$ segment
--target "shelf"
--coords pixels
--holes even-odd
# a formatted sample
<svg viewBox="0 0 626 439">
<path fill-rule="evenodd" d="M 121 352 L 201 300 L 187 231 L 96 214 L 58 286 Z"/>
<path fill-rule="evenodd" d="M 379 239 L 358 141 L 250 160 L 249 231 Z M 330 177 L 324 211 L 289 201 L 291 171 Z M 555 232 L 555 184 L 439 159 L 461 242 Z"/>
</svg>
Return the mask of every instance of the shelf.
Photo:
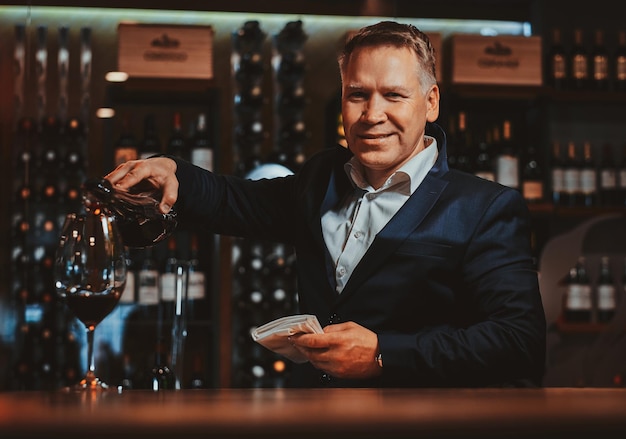
<svg viewBox="0 0 626 439">
<path fill-rule="evenodd" d="M 595 323 L 591 322 L 587 323 L 582 322 L 580 323 L 569 323 L 564 321 L 563 317 L 559 317 L 556 322 L 556 326 L 558 331 L 563 334 L 598 334 L 618 329 L 614 326 L 609 323 Z"/>
<path fill-rule="evenodd" d="M 608 214 L 619 214 L 626 215 L 626 206 L 600 206 L 588 207 L 578 206 L 574 207 L 556 206 L 551 203 L 535 203 L 527 205 L 532 215 L 541 215 L 548 214 L 563 217 L 590 217 Z"/>
</svg>

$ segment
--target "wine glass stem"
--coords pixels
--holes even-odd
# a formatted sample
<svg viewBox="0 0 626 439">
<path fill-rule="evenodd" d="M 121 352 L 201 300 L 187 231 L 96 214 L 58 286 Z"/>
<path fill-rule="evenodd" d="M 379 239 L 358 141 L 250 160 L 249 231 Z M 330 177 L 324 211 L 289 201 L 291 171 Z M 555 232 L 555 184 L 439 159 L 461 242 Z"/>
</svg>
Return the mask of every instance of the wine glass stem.
<svg viewBox="0 0 626 439">
<path fill-rule="evenodd" d="M 88 362 L 89 366 L 87 375 L 91 378 L 95 377 L 95 373 L 94 350 L 94 335 L 95 325 L 87 326 L 87 331 L 88 353 Z"/>
</svg>

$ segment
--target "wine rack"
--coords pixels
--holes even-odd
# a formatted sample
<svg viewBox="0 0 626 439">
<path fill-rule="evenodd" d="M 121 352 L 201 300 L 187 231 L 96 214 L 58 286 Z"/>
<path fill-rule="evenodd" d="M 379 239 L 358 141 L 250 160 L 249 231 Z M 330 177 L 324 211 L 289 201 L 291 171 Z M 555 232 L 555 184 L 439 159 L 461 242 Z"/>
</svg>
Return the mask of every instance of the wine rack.
<svg viewBox="0 0 626 439">
<path fill-rule="evenodd" d="M 236 173 L 246 178 L 255 179 L 269 176 L 286 175 L 295 172 L 304 160 L 304 149 L 307 137 L 304 114 L 306 99 L 303 83 L 305 67 L 303 45 L 307 38 L 300 21 L 289 22 L 272 38 L 271 73 L 274 100 L 270 102 L 263 98 L 262 86 L 267 78 L 262 46 L 266 36 L 257 21 L 249 21 L 233 34 L 232 72 L 233 76 L 235 124 L 234 149 L 237 160 Z M 297 312 L 297 295 L 295 277 L 295 257 L 292 248 L 282 243 L 271 243 L 252 238 L 236 238 L 233 243 L 233 367 L 232 386 L 237 387 L 283 387 L 289 384 L 290 365 L 287 360 L 255 343 L 250 336 L 251 329 L 274 319 Z M 264 111 L 270 115 L 273 135 L 269 153 L 264 155 L 264 141 L 271 139 L 264 130 L 262 122 Z"/>
<path fill-rule="evenodd" d="M 10 292 L 16 315 L 15 349 L 11 359 L 12 365 L 7 386 L 14 390 L 54 389 L 75 383 L 82 374 L 79 358 L 80 338 L 84 331 L 57 297 L 54 282 L 54 259 L 60 231 L 67 213 L 81 211 L 80 187 L 88 172 L 87 145 L 88 124 L 84 116 L 88 111 L 89 101 L 87 93 L 90 76 L 91 32 L 89 28 L 80 28 L 80 47 L 77 51 L 69 45 L 69 28 L 58 27 L 58 53 L 50 53 L 52 30 L 40 25 L 35 30 L 37 43 L 33 54 L 27 50 L 28 28 L 18 24 L 15 28 L 15 107 L 16 122 L 14 127 L 12 188 L 14 196 L 11 205 L 11 273 Z M 82 60 L 78 65 L 81 80 L 78 116 L 68 116 L 70 59 L 77 56 Z M 35 109 L 30 116 L 25 91 L 33 87 L 36 91 Z M 55 102 L 51 93 L 51 81 L 56 78 L 58 82 L 58 95 Z M 51 72 L 52 61 L 56 61 L 58 72 Z M 31 64 L 34 68 L 34 75 L 28 70 Z"/>
</svg>

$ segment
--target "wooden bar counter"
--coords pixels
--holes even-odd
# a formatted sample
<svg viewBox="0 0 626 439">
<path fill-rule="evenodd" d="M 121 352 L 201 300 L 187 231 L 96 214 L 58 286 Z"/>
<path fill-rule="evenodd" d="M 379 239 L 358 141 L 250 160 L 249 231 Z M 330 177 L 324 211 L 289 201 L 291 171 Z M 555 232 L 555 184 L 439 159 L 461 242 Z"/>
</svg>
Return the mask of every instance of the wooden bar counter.
<svg viewBox="0 0 626 439">
<path fill-rule="evenodd" d="M 338 438 L 491 438 L 626 438 L 626 389 L 600 389 L 547 388 L 543 389 L 264 389 L 224 389 L 153 392 L 147 391 L 63 392 L 14 392 L 0 393 L 0 438 L 120 439 L 141 437 L 182 439 L 199 438 L 315 438 L 319 439 Z"/>
</svg>

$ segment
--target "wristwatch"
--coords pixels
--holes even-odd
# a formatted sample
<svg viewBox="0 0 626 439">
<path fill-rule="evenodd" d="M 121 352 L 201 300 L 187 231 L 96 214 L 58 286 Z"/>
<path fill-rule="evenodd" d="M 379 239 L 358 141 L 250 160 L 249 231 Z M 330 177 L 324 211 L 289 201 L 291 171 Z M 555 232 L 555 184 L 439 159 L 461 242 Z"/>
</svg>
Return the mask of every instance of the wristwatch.
<svg viewBox="0 0 626 439">
<path fill-rule="evenodd" d="M 375 358 L 375 360 L 377 364 L 380 368 L 383 368 L 383 364 L 382 355 L 381 353 L 378 353 Z"/>
</svg>

